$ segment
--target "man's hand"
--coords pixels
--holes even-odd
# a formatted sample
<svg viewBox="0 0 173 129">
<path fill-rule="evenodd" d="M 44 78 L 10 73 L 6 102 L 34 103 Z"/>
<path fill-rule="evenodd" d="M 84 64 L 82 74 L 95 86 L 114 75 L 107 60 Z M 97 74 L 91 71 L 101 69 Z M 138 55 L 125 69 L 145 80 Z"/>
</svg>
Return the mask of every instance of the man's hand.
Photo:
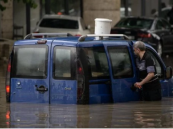
<svg viewBox="0 0 173 129">
<path fill-rule="evenodd" d="M 145 78 L 140 82 L 136 82 L 134 85 L 135 87 L 141 89 L 142 88 L 142 84 L 143 85 L 154 77 L 154 73 L 147 73 L 149 74 L 145 77 L 147 78 Z"/>
<path fill-rule="evenodd" d="M 136 82 L 134 85 L 135 87 L 141 89 L 142 87 L 141 82 Z"/>
</svg>

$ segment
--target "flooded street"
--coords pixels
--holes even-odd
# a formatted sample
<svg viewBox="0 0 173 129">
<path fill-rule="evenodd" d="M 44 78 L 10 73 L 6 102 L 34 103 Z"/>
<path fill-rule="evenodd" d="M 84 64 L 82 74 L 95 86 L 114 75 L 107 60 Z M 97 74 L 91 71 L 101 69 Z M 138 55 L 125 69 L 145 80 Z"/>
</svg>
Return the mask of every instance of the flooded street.
<svg viewBox="0 0 173 129">
<path fill-rule="evenodd" d="M 21 103 L 19 104 L 15 103 L 11 104 L 1 103 L 0 118 L 0 127 L 21 128 L 29 127 L 40 128 L 60 127 L 64 128 L 68 127 L 69 128 L 77 127 L 75 128 L 81 128 L 85 127 L 86 128 L 90 127 L 95 128 L 103 128 L 107 127 L 112 128 L 128 127 L 135 128 L 160 127 L 173 127 L 173 99 L 169 98 L 165 98 L 160 102 L 137 102 L 121 103 L 113 104 L 91 105 L 59 105 L 37 104 L 27 104 Z"/>
<path fill-rule="evenodd" d="M 137 102 L 133 102 L 110 104 L 106 104 L 84 105 L 60 105 L 38 104 L 18 103 L 14 103 L 10 104 L 5 101 L 5 81 L 2 70 L 0 72 L 0 88 L 1 86 L 0 95 L 0 127 L 17 128 L 49 128 L 54 127 L 59 128 L 57 127 L 66 128 L 97 128 L 122 128 L 120 127 L 127 128 L 129 127 L 134 128 L 142 128 L 140 127 L 146 128 L 150 127 L 151 128 L 163 128 L 168 127 L 173 128 L 173 98 L 163 98 L 163 100 L 159 102 L 143 102 L 141 101 Z"/>
</svg>

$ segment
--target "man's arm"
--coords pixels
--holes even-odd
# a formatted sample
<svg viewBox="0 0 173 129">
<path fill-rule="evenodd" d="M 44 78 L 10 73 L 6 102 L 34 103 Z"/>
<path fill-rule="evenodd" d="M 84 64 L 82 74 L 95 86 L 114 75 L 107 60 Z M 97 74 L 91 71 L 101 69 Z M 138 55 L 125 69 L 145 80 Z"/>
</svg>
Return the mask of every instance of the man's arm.
<svg viewBox="0 0 173 129">
<path fill-rule="evenodd" d="M 140 82 L 136 82 L 135 85 L 136 86 L 140 88 L 141 86 L 148 82 L 154 77 L 154 73 L 148 73 L 148 75 Z"/>
</svg>

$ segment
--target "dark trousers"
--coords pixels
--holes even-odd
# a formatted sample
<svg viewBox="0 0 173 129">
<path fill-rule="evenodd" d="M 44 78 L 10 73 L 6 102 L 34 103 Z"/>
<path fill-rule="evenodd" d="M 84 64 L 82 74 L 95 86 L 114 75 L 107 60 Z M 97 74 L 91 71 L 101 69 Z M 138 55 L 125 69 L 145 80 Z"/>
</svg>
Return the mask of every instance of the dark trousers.
<svg viewBox="0 0 173 129">
<path fill-rule="evenodd" d="M 158 81 L 160 80 L 156 80 L 150 83 L 147 83 L 143 85 L 143 88 L 141 92 L 142 94 L 141 93 L 142 100 L 147 101 L 158 101 L 162 99 L 161 86 L 160 82 Z"/>
<path fill-rule="evenodd" d="M 142 100 L 147 101 L 158 101 L 162 99 L 161 90 L 162 89 L 157 89 L 159 90 L 143 90 L 142 93 Z"/>
</svg>

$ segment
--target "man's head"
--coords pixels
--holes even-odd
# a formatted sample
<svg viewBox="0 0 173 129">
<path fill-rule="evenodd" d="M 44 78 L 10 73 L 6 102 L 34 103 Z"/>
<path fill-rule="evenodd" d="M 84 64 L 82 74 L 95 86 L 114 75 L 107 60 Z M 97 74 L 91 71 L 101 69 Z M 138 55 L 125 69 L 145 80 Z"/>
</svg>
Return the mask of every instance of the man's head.
<svg viewBox="0 0 173 129">
<path fill-rule="evenodd" d="M 145 51 L 146 49 L 146 48 L 145 44 L 141 41 L 136 41 L 138 42 L 135 42 L 133 46 L 134 54 L 138 56 L 139 56 L 140 53 Z"/>
</svg>

